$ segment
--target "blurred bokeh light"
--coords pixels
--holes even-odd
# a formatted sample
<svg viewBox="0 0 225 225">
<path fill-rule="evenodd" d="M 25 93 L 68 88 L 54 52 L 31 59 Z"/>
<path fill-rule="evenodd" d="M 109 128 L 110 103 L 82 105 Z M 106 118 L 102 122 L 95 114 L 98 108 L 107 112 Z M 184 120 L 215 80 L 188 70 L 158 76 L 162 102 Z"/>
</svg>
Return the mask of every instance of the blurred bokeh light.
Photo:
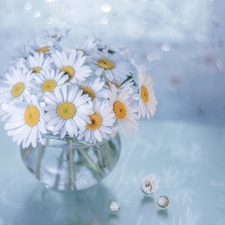
<svg viewBox="0 0 225 225">
<path fill-rule="evenodd" d="M 180 119 L 217 124 L 224 124 L 225 118 L 225 76 L 224 72 L 225 64 L 224 44 L 225 40 L 224 30 L 225 18 L 224 10 L 225 6 L 225 0 L 188 0 L 184 1 L 176 0 L 116 0 L 112 1 L 104 0 L 77 0 L 73 1 L 67 0 L 30 0 L 26 1 L 20 0 L 0 0 L 0 13 L 1 17 L 0 28 L 0 72 L 3 77 L 11 58 L 20 45 L 24 43 L 40 31 L 54 27 L 63 28 L 71 28 L 71 32 L 64 42 L 70 46 L 75 46 L 82 42 L 83 38 L 91 34 L 115 45 L 127 47 L 133 51 L 136 61 L 142 69 L 146 69 L 153 77 L 155 93 L 159 103 L 156 118 Z"/>
</svg>

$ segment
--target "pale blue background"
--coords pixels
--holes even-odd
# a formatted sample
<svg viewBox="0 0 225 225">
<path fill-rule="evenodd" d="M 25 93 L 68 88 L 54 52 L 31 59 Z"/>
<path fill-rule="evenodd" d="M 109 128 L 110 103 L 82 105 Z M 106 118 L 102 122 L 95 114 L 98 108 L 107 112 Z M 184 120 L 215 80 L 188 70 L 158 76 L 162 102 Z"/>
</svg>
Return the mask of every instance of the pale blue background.
<svg viewBox="0 0 225 225">
<path fill-rule="evenodd" d="M 155 117 L 147 122 L 142 119 L 139 131 L 129 138 L 122 136 L 122 154 L 119 162 L 111 174 L 96 188 L 76 194 L 65 194 L 53 192 L 40 185 L 25 168 L 20 158 L 19 149 L 6 134 L 1 123 L 0 134 L 0 225 L 61 224 L 126 224 L 193 225 L 198 224 L 211 225 L 225 225 L 225 131 L 224 127 L 225 115 L 225 55 L 224 50 L 225 0 L 143 0 L 117 0 L 111 1 L 73 0 L 26 0 L 0 0 L 0 73 L 2 78 L 10 59 L 20 45 L 40 31 L 51 27 L 72 28 L 67 44 L 72 46 L 82 42 L 83 38 L 91 33 L 107 42 L 128 47 L 134 51 L 134 55 L 141 68 L 146 70 L 152 75 L 156 97 L 159 103 Z M 150 198 L 145 197 L 140 190 L 140 178 L 152 172 L 161 178 L 159 190 Z M 108 207 L 109 198 L 113 198 L 121 202 L 121 210 L 115 215 L 110 214 Z M 167 195 L 170 200 L 170 206 L 165 210 L 161 210 L 157 205 L 156 200 L 159 195 Z M 110 5 L 111 10 L 107 12 L 105 4 Z"/>
<path fill-rule="evenodd" d="M 47 29 L 51 27 L 72 28 L 67 44 L 73 46 L 81 42 L 88 35 L 93 34 L 107 42 L 128 47 L 133 50 L 136 61 L 150 72 L 153 78 L 155 91 L 159 103 L 156 117 L 195 120 L 214 123 L 224 123 L 225 119 L 225 91 L 224 87 L 225 79 L 224 71 L 225 67 L 225 52 L 224 24 L 225 16 L 224 12 L 225 0 L 188 0 L 184 1 L 178 0 L 99 0 L 95 1 L 89 0 L 41 0 L 37 1 L 33 0 L 0 0 L 0 13 L 1 17 L 0 28 L 0 74 L 3 75 L 8 63 L 16 48 L 41 30 Z M 105 3 L 112 8 L 108 13 L 104 7 Z"/>
</svg>

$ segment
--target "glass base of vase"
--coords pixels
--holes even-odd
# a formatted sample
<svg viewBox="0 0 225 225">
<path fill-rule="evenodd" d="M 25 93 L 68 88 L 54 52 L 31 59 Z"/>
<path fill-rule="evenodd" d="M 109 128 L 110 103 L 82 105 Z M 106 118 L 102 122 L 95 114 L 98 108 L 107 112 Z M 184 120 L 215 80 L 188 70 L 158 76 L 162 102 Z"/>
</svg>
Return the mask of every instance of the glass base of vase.
<svg viewBox="0 0 225 225">
<path fill-rule="evenodd" d="M 98 144 L 91 144 L 85 143 L 74 138 L 67 137 L 63 139 L 58 138 L 57 136 L 47 135 L 43 138 L 45 144 L 38 143 L 38 144 L 35 148 L 31 146 L 25 149 L 21 147 L 21 155 L 24 163 L 28 169 L 40 182 L 44 183 L 47 187 L 59 190 L 67 190 L 71 191 L 82 190 L 94 186 L 110 173 L 118 161 L 120 153 L 121 145 L 119 134 L 118 134 L 113 138 Z"/>
</svg>

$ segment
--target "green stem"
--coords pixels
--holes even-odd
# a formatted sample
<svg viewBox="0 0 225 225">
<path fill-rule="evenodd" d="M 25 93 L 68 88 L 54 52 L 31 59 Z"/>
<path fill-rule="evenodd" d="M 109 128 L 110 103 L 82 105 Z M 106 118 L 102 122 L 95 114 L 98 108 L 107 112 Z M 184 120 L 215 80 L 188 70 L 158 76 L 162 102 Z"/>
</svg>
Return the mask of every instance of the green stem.
<svg viewBox="0 0 225 225">
<path fill-rule="evenodd" d="M 61 153 L 60 154 L 59 158 L 57 158 L 58 164 L 57 170 L 58 172 L 56 176 L 56 177 L 55 181 L 54 186 L 57 187 L 60 181 L 61 175 L 60 173 L 62 169 L 63 165 L 64 157 L 65 152 L 66 154 L 66 149 L 63 149 Z"/>
<path fill-rule="evenodd" d="M 38 152 L 38 156 L 36 166 L 36 176 L 39 180 L 40 176 L 40 172 L 41 162 L 43 151 L 43 145 L 39 146 Z"/>
<path fill-rule="evenodd" d="M 99 147 L 101 158 L 101 160 L 103 168 L 107 167 L 106 166 L 105 153 L 102 145 L 99 146 Z"/>
<path fill-rule="evenodd" d="M 111 141 L 111 145 L 113 145 L 112 148 L 109 144 L 109 140 L 108 142 L 104 143 L 104 148 L 105 148 L 114 156 L 116 154 L 115 150 L 116 148 L 115 146 Z"/>
<path fill-rule="evenodd" d="M 43 145 L 39 145 L 38 150 L 38 154 L 37 158 L 36 167 L 35 173 L 38 180 L 40 177 L 40 173 L 41 163 L 43 155 L 44 152 L 43 152 L 46 145 L 47 144 L 49 143 L 49 138 L 47 138 L 46 143 Z"/>
<path fill-rule="evenodd" d="M 69 160 L 69 170 L 70 168 L 69 173 L 70 171 L 71 185 L 73 190 L 76 190 L 76 186 L 75 181 L 76 179 L 74 167 L 74 150 L 72 146 L 72 142 L 70 139 L 70 145 Z"/>
<path fill-rule="evenodd" d="M 78 150 L 83 156 L 90 165 L 95 172 L 101 176 L 104 176 L 104 172 L 101 170 L 99 166 L 95 164 L 95 163 L 91 158 L 86 152 L 85 149 L 81 148 L 78 148 Z"/>
<path fill-rule="evenodd" d="M 66 182 L 66 186 L 69 190 L 71 186 L 71 181 L 70 166 L 70 158 L 69 151 L 70 150 L 66 149 L 66 155 L 67 167 Z"/>
<path fill-rule="evenodd" d="M 132 76 L 128 76 L 121 84 L 121 86 L 125 83 L 131 79 L 132 79 Z"/>
<path fill-rule="evenodd" d="M 24 151 L 22 157 L 24 159 L 25 159 L 27 155 L 28 155 L 32 148 L 30 145 L 28 148 L 24 149 Z"/>
</svg>

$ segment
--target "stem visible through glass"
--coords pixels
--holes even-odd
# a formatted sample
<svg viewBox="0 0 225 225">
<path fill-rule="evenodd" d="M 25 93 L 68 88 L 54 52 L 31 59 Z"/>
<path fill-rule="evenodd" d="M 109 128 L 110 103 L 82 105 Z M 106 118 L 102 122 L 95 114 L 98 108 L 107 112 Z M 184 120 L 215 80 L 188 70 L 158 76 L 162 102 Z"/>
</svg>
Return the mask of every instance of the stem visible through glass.
<svg viewBox="0 0 225 225">
<path fill-rule="evenodd" d="M 99 145 L 100 154 L 101 156 L 102 166 L 105 168 L 106 167 L 105 154 L 104 150 L 102 145 Z"/>
<path fill-rule="evenodd" d="M 99 166 L 95 164 L 95 163 L 91 158 L 86 152 L 85 149 L 81 148 L 78 148 L 78 150 L 83 156 L 87 161 L 95 172 L 101 176 L 104 176 L 104 173 Z"/>
<path fill-rule="evenodd" d="M 49 143 L 49 138 L 47 138 L 46 143 L 43 145 L 39 145 L 38 150 L 38 155 L 37 160 L 35 173 L 37 178 L 39 179 L 40 177 L 40 173 L 41 163 L 43 155 L 43 150 L 44 152 L 45 145 Z"/>
<path fill-rule="evenodd" d="M 75 182 L 76 178 L 74 167 L 74 149 L 72 145 L 72 140 L 70 140 L 70 144 L 69 157 L 69 171 L 68 171 L 70 174 L 71 181 L 71 185 L 73 190 L 76 190 L 76 186 Z"/>
<path fill-rule="evenodd" d="M 59 158 L 57 158 L 58 163 L 58 167 L 57 168 L 58 172 L 55 180 L 54 187 L 57 187 L 59 184 L 61 178 L 61 174 L 60 174 L 63 167 L 64 169 L 63 164 L 64 158 L 64 154 L 66 154 L 66 149 L 62 149 L 62 153 L 61 151 Z"/>
</svg>

